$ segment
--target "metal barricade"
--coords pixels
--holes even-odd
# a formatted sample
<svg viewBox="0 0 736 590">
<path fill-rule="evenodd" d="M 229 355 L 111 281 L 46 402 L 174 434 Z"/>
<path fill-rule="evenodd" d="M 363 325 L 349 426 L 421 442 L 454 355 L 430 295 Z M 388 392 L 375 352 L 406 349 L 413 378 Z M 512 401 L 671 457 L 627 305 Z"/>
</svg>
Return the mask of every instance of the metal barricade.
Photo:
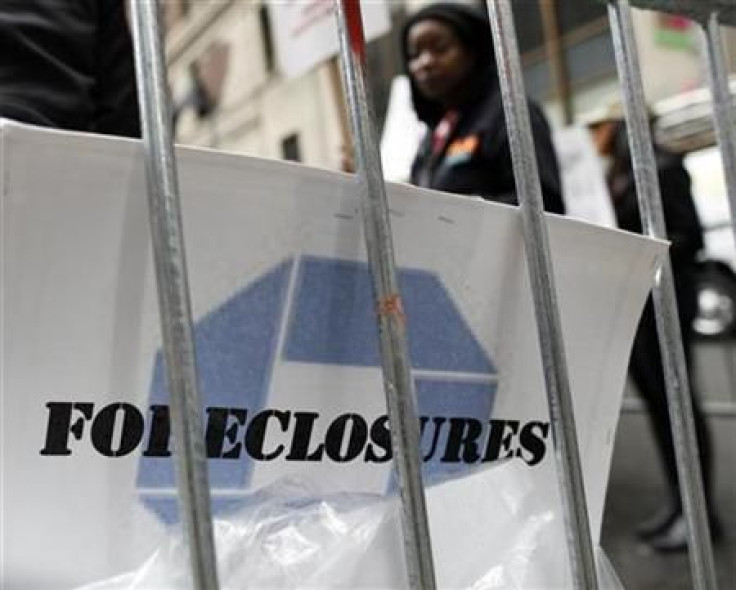
<svg viewBox="0 0 736 590">
<path fill-rule="evenodd" d="M 436 585 L 421 468 L 419 423 L 413 386 L 402 300 L 399 291 L 386 193 L 377 138 L 370 105 L 365 65 L 365 42 L 359 0 L 334 0 L 338 23 L 344 90 L 348 99 L 356 158 L 358 182 L 366 245 L 378 325 L 379 345 L 389 423 L 402 504 L 402 524 L 406 566 L 411 588 L 432 590 Z"/>
<path fill-rule="evenodd" d="M 693 413 L 687 366 L 680 330 L 671 264 L 668 259 L 658 276 L 652 293 L 666 386 L 681 497 L 688 528 L 688 543 L 694 587 L 701 589 L 717 588 L 712 546 Z M 624 96 L 624 104 L 636 185 L 643 227 L 647 235 L 667 240 L 661 195 L 639 64 L 629 0 L 608 0 L 609 14 L 618 69 Z M 730 0 L 710 2 L 699 0 L 641 0 L 633 2 L 640 7 L 684 14 L 702 23 L 708 43 L 709 68 L 716 115 L 716 125 L 728 181 L 732 221 L 734 217 L 734 182 L 732 171 L 736 164 L 733 160 L 733 127 L 728 121 L 730 114 L 727 81 L 717 34 L 717 16 L 721 10 L 729 11 L 728 5 L 734 6 Z"/>
<path fill-rule="evenodd" d="M 631 5 L 635 7 L 682 15 L 690 18 L 698 24 L 701 30 L 705 52 L 706 69 L 712 98 L 716 137 L 722 158 L 731 214 L 732 229 L 736 238 L 736 126 L 729 87 L 728 73 L 723 54 L 723 43 L 720 30 L 722 25 L 736 26 L 736 0 L 631 0 Z"/>
<path fill-rule="evenodd" d="M 158 0 L 133 0 L 132 20 L 149 189 L 149 205 L 163 337 L 172 402 L 179 497 L 190 550 L 194 588 L 214 590 L 218 585 L 199 406 L 187 276 L 160 23 Z M 395 266 L 388 207 L 367 87 L 360 0 L 333 0 L 339 27 L 344 86 L 350 108 L 366 243 L 374 291 L 385 392 L 402 502 L 405 557 L 411 587 L 428 590 L 436 586 L 421 471 L 419 426 L 413 388 L 404 319 Z M 597 579 L 549 243 L 542 208 L 541 189 L 523 84 L 510 0 L 487 0 L 518 191 L 560 485 L 573 580 L 577 589 L 597 589 Z M 675 303 L 671 267 L 667 263 L 658 278 L 654 296 L 683 501 L 687 519 L 694 582 L 697 588 L 716 588 L 712 553 L 688 387 L 687 373 Z M 644 228 L 649 236 L 665 238 L 663 214 L 631 20 L 629 0 L 607 0 L 625 99 L 626 113 Z M 681 12 L 698 18 L 706 35 L 718 133 L 726 170 L 733 217 L 736 205 L 736 146 L 723 65 L 719 47 L 718 22 L 736 12 L 733 0 L 639 1 L 645 7 Z"/>
<path fill-rule="evenodd" d="M 541 187 L 522 76 L 521 63 L 511 9 L 510 0 L 490 0 L 488 6 L 517 190 L 523 225 L 524 242 L 532 292 L 553 436 L 557 469 L 562 500 L 570 563 L 575 587 L 580 590 L 592 590 L 598 587 L 594 555 L 591 538 L 567 366 L 548 237 L 543 212 Z"/>
<path fill-rule="evenodd" d="M 174 150 L 173 146 L 159 4 L 157 0 L 134 0 L 132 12 L 137 74 L 149 189 L 149 207 L 168 380 L 172 398 L 174 434 L 178 446 L 176 464 L 179 497 L 189 547 L 193 582 L 196 590 L 215 590 L 218 586 L 215 554 L 201 423 L 188 284 Z M 367 249 L 375 298 L 385 391 L 403 510 L 402 515 L 407 570 L 411 588 L 432 590 L 435 581 L 419 454 L 419 422 L 416 410 L 401 297 L 399 293 L 386 198 L 378 148 L 369 107 L 364 62 L 365 49 L 359 0 L 336 0 L 346 92 L 350 103 Z"/>
<path fill-rule="evenodd" d="M 197 590 L 214 590 L 218 588 L 217 571 L 210 503 L 210 490 L 208 482 L 195 356 L 189 288 L 185 255 L 175 152 L 173 147 L 170 102 L 164 54 L 159 0 L 134 0 L 131 4 L 131 21 L 134 43 L 135 59 L 149 197 L 149 214 L 168 387 L 171 394 L 172 424 L 175 443 L 175 465 L 179 502 L 189 547 L 193 586 Z"/>
<path fill-rule="evenodd" d="M 707 15 L 703 15 L 700 21 L 706 51 L 707 69 L 711 89 L 717 141 L 721 152 L 731 213 L 732 230 L 736 241 L 736 121 L 734 117 L 729 87 L 728 73 L 725 66 L 723 54 L 723 45 L 720 32 L 720 24 L 736 25 L 736 0 L 729 2 L 730 7 L 726 6 L 726 0 L 721 0 L 720 4 L 712 3 L 711 10 Z"/>
</svg>

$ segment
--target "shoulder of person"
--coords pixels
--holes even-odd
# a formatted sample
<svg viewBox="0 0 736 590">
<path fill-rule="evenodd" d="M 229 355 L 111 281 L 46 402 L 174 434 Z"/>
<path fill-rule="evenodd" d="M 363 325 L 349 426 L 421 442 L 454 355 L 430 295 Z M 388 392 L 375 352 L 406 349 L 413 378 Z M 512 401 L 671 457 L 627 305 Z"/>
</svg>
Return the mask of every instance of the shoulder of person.
<svg viewBox="0 0 736 590">
<path fill-rule="evenodd" d="M 684 161 L 682 156 L 663 148 L 658 147 L 656 151 L 656 157 L 657 167 L 660 172 L 667 172 L 682 171 L 686 172 L 684 165 Z"/>
<path fill-rule="evenodd" d="M 498 89 L 487 94 L 484 98 L 474 109 L 473 115 L 481 125 L 495 129 L 498 128 L 499 123 L 506 127 L 506 121 L 503 101 L 501 92 Z M 536 132 L 540 127 L 549 131 L 549 123 L 546 114 L 540 105 L 533 99 L 526 97 L 532 129 Z"/>
</svg>

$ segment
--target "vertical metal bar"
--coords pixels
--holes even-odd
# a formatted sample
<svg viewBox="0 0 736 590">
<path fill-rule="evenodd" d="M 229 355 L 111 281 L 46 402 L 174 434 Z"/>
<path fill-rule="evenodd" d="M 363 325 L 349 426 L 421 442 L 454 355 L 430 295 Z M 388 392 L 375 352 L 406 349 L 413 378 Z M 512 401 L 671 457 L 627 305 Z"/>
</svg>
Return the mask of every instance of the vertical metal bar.
<svg viewBox="0 0 736 590">
<path fill-rule="evenodd" d="M 419 425 L 408 350 L 405 319 L 398 285 L 385 187 L 365 71 L 365 44 L 359 0 L 334 0 L 339 32 L 344 87 L 348 98 L 355 150 L 366 244 L 376 307 L 384 384 L 394 456 L 402 502 L 402 522 L 406 563 L 410 586 L 418 590 L 433 590 L 436 585 L 425 499 L 422 480 Z"/>
<path fill-rule="evenodd" d="M 668 257 L 656 280 L 653 292 L 656 320 L 662 357 L 682 501 L 688 528 L 689 550 L 694 587 L 698 589 L 713 589 L 717 587 L 693 414 L 688 375 L 677 310 L 671 264 Z M 665 222 L 656 164 L 639 65 L 629 0 L 609 0 L 608 7 L 617 64 L 624 95 L 624 102 L 632 161 L 643 227 L 647 235 L 666 240 Z"/>
<path fill-rule="evenodd" d="M 217 590 L 218 585 L 209 493 L 196 368 L 190 303 L 175 156 L 172 138 L 170 108 L 158 0 L 133 0 L 132 5 L 132 27 L 149 196 L 149 212 L 168 385 L 170 393 L 175 450 L 175 460 L 180 506 L 189 548 L 194 588 L 198 590 Z"/>
<path fill-rule="evenodd" d="M 736 242 L 736 123 L 733 116 L 733 103 L 730 93 L 728 72 L 725 63 L 721 36 L 718 18 L 718 14 L 715 10 L 710 15 L 706 22 L 702 23 L 708 65 L 707 70 L 712 96 L 716 135 L 722 158 L 730 207 L 732 230 Z"/>
<path fill-rule="evenodd" d="M 499 76 L 513 162 L 514 174 L 520 206 L 527 257 L 552 428 L 558 477 L 561 491 L 571 568 L 575 587 L 579 590 L 595 590 L 598 586 L 573 409 L 547 229 L 544 218 L 542 194 L 526 97 L 523 85 L 521 65 L 512 13 L 509 0 L 491 0 L 488 4 Z"/>
</svg>

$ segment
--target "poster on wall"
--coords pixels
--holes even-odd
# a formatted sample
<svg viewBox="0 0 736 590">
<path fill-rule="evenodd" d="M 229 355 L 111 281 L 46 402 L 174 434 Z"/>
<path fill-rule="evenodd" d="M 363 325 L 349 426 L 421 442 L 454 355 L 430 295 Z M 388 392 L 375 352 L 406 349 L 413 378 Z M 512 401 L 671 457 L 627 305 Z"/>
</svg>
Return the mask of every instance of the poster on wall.
<svg viewBox="0 0 736 590">
<path fill-rule="evenodd" d="M 339 50 L 338 32 L 333 0 L 269 0 L 269 13 L 281 72 L 288 77 L 294 78 L 302 75 L 318 64 L 338 54 Z M 370 41 L 388 32 L 391 25 L 387 2 L 382 0 L 361 3 L 365 41 Z"/>
</svg>

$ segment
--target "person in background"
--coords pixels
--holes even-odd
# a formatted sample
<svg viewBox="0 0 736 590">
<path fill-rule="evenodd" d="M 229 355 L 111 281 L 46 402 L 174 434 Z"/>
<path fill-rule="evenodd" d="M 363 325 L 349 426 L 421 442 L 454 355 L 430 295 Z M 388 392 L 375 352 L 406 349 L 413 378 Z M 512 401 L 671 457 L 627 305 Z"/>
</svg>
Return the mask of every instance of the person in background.
<svg viewBox="0 0 736 590">
<path fill-rule="evenodd" d="M 683 344 L 690 374 L 690 389 L 712 534 L 715 539 L 721 538 L 721 530 L 713 506 L 711 442 L 706 421 L 700 408 L 692 377 L 693 323 L 697 310 L 696 279 L 696 258 L 703 245 L 703 234 L 691 191 L 691 180 L 681 157 L 655 144 L 655 154 L 668 238 L 671 242 L 670 252 Z M 637 535 L 657 551 L 681 551 L 687 549 L 687 530 L 680 498 L 677 469 L 667 401 L 664 373 L 661 360 L 653 303 L 651 296 L 647 302 L 636 333 L 629 364 L 630 375 L 646 405 L 659 454 L 663 463 L 668 489 L 661 503 L 662 508 L 638 528 Z M 630 232 L 643 233 L 625 123 L 619 106 L 614 104 L 606 115 L 589 124 L 595 145 L 607 168 L 607 182 L 619 227 Z"/>
<path fill-rule="evenodd" d="M 428 126 L 428 131 L 420 146 L 412 167 L 411 182 L 419 186 L 510 204 L 518 204 L 510 150 L 488 19 L 483 12 L 467 5 L 448 3 L 430 4 L 409 17 L 402 31 L 401 44 L 404 63 L 410 79 L 413 102 L 418 118 Z M 560 173 L 547 122 L 540 108 L 530 101 L 530 117 L 535 143 L 545 209 L 557 213 L 564 213 Z"/>
<path fill-rule="evenodd" d="M 132 41 L 128 27 L 124 0 L 1 0 L 0 5 L 0 116 L 24 122 L 63 129 L 133 137 L 140 136 L 138 104 L 136 94 Z"/>
</svg>

